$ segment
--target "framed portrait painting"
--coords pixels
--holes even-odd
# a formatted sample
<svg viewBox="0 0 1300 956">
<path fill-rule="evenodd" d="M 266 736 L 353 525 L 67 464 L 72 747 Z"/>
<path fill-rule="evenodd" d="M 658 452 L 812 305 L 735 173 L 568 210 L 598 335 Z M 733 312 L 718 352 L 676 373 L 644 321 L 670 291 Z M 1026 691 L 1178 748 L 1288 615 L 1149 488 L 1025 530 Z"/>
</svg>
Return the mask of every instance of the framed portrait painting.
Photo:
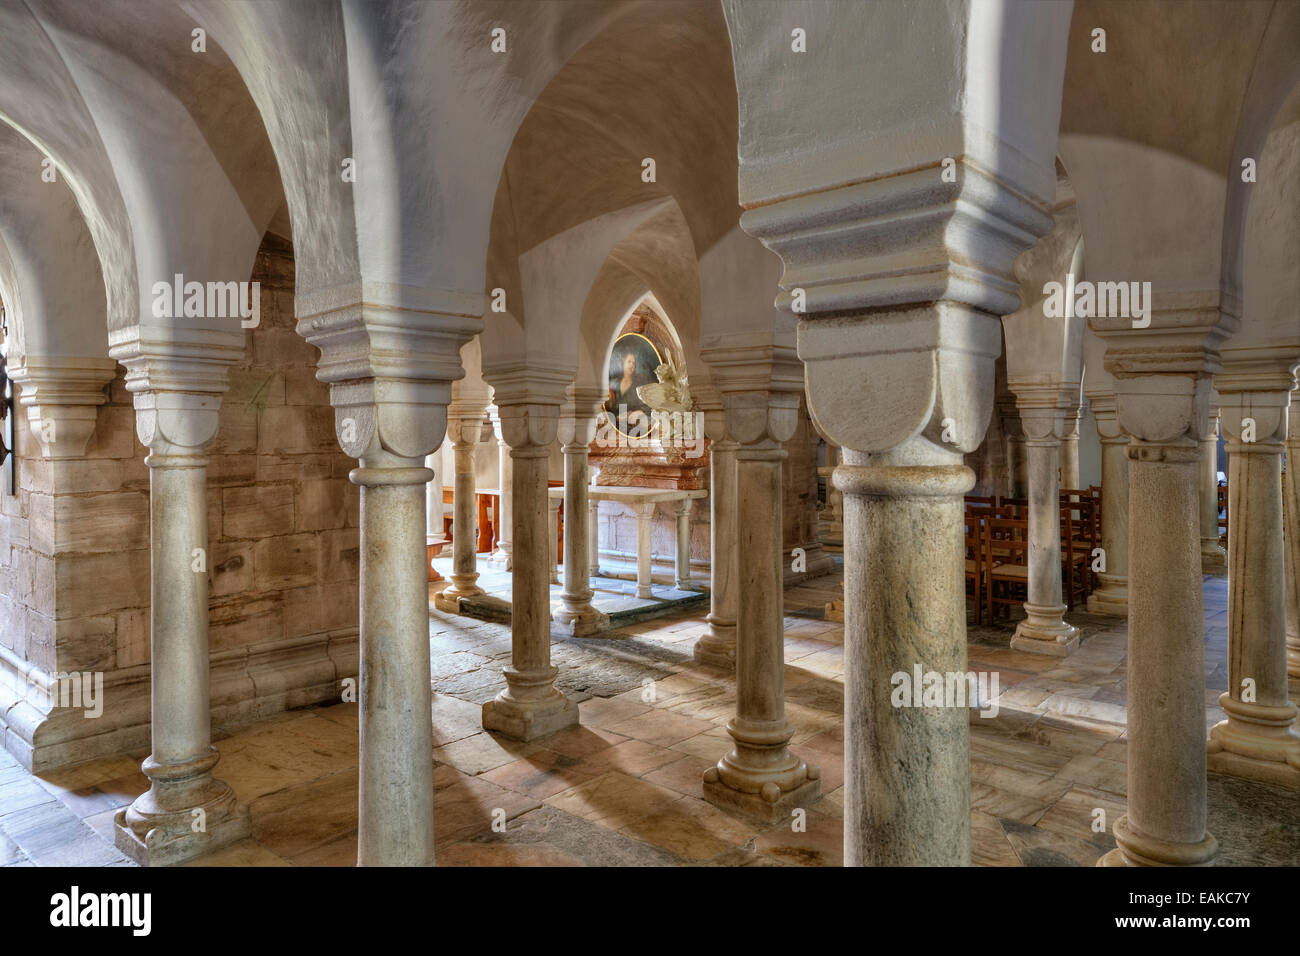
<svg viewBox="0 0 1300 956">
<path fill-rule="evenodd" d="M 609 393 L 604 409 L 612 426 L 622 434 L 632 437 L 648 437 L 654 425 L 651 408 L 637 394 L 637 388 L 658 382 L 655 370 L 663 361 L 659 351 L 651 340 L 640 333 L 628 332 L 620 336 L 615 342 L 610 358 L 608 387 Z"/>
</svg>

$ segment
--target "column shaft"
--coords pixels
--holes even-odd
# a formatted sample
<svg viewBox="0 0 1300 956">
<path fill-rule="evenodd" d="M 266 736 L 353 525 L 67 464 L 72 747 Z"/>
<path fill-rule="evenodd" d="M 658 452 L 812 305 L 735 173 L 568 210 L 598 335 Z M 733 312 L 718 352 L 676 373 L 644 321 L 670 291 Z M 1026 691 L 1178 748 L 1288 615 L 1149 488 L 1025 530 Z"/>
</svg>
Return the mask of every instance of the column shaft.
<svg viewBox="0 0 1300 956">
<path fill-rule="evenodd" d="M 1127 454 L 1127 436 L 1101 438 L 1102 468 L 1101 544 L 1105 557 L 1105 570 L 1098 573 L 1099 587 L 1089 596 L 1087 605 L 1089 613 L 1128 616 L 1128 540 L 1129 464 Z"/>
<path fill-rule="evenodd" d="M 1226 555 L 1220 543 L 1220 535 L 1218 511 L 1217 458 L 1218 437 L 1217 416 L 1212 416 L 1209 434 L 1200 441 L 1199 499 L 1200 530 L 1200 545 L 1203 571 L 1222 571 L 1226 566 Z"/>
<path fill-rule="evenodd" d="M 150 783 L 149 789 L 115 817 L 115 845 L 142 865 L 158 866 L 178 863 L 243 838 L 250 832 L 246 808 L 238 806 L 232 788 L 212 775 L 219 758 L 211 743 L 209 677 L 206 472 L 207 458 L 199 453 L 167 455 L 153 451 L 145 460 L 150 472 L 151 546 L 151 753 L 141 766 Z"/>
<path fill-rule="evenodd" d="M 549 453 L 546 445 L 522 445 L 511 449 L 514 468 L 513 484 L 514 560 L 511 630 L 512 642 L 512 662 L 504 671 L 508 687 L 483 706 L 483 727 L 513 738 L 527 741 L 577 724 L 579 708 L 553 685 L 558 669 L 550 663 L 550 590 L 547 481 Z"/>
<path fill-rule="evenodd" d="M 590 542 L 589 523 L 591 510 L 588 495 L 590 478 L 589 447 L 586 442 L 579 441 L 563 444 L 565 468 L 564 507 L 564 570 L 561 606 L 554 614 L 557 623 L 568 627 L 575 636 L 591 635 L 609 620 L 590 604 L 593 593 L 589 580 L 590 573 L 588 549 Z"/>
<path fill-rule="evenodd" d="M 655 508 L 654 503 L 642 503 L 633 505 L 637 518 L 637 597 L 644 599 L 653 597 L 651 552 L 652 548 L 652 525 Z"/>
<path fill-rule="evenodd" d="M 676 503 L 675 510 L 677 539 L 676 556 L 676 576 L 675 585 L 678 590 L 692 590 L 690 563 L 690 543 L 689 520 L 693 500 L 688 498 Z"/>
<path fill-rule="evenodd" d="M 710 610 L 707 619 L 709 630 L 697 640 L 694 649 L 694 658 L 702 663 L 730 670 L 735 667 L 738 569 L 737 564 L 736 507 L 736 451 L 739 445 L 727 437 L 713 442 L 711 447 Z"/>
<path fill-rule="evenodd" d="M 1228 718 L 1211 729 L 1208 751 L 1209 769 L 1300 790 L 1300 738 L 1294 731 L 1297 709 L 1288 699 L 1286 648 L 1286 606 L 1281 475 L 1282 435 L 1252 437 L 1252 441 L 1241 441 L 1241 426 L 1227 418 L 1251 414 L 1251 401 L 1223 406 L 1224 428 L 1229 437 L 1229 509 L 1228 690 L 1218 698 Z M 1287 399 L 1283 395 L 1260 395 L 1262 406 Z"/>
<path fill-rule="evenodd" d="M 954 454 L 932 452 L 933 464 L 915 465 L 901 446 L 893 453 L 867 455 L 846 449 L 834 479 L 845 495 L 845 764 L 844 849 L 846 866 L 970 865 L 971 853 L 969 806 L 969 716 L 967 707 L 893 706 L 893 675 L 903 674 L 910 680 L 915 671 L 945 673 L 966 671 L 963 496 L 974 484 L 974 473 Z"/>
<path fill-rule="evenodd" d="M 781 464 L 785 454 L 775 441 L 743 446 L 737 454 L 738 568 L 746 599 L 738 609 L 736 657 L 737 711 L 727 726 L 734 747 L 705 773 L 704 794 L 710 802 L 770 822 L 789 818 L 791 808 L 808 805 L 820 797 L 820 772 L 789 751 L 788 742 L 793 732 L 784 715 L 784 667 Z"/>
<path fill-rule="evenodd" d="M 1118 848 L 1102 858 L 1101 865 L 1194 865 L 1210 863 L 1217 851 L 1216 840 L 1206 832 L 1207 783 L 1205 749 L 1205 685 L 1200 556 L 1198 469 L 1202 454 L 1191 439 L 1157 444 L 1133 440 L 1130 444 L 1130 500 L 1129 551 L 1132 570 L 1129 585 L 1128 710 L 1128 812 L 1113 825 Z"/>
<path fill-rule="evenodd" d="M 433 472 L 420 466 L 420 459 L 405 459 L 382 452 L 373 458 L 365 457 L 349 477 L 360 486 L 360 664 L 358 865 L 368 866 L 432 865 L 434 855 L 432 731 L 427 589 L 423 568 L 426 482 Z"/>
<path fill-rule="evenodd" d="M 490 560 L 493 565 L 508 571 L 512 570 L 513 534 L 512 509 L 513 466 L 509 448 L 503 440 L 498 440 L 498 462 L 499 474 L 498 483 L 499 499 L 498 512 L 497 547 Z"/>
<path fill-rule="evenodd" d="M 1067 607 L 1062 600 L 1061 532 L 1059 496 L 1059 439 L 1026 439 L 1029 477 L 1029 502 L 1028 527 L 1030 543 L 1027 599 L 1024 605 L 1026 618 L 1018 624 L 1010 645 L 1017 650 L 1061 656 L 1070 654 L 1079 647 L 1077 630 L 1062 619 Z"/>
</svg>

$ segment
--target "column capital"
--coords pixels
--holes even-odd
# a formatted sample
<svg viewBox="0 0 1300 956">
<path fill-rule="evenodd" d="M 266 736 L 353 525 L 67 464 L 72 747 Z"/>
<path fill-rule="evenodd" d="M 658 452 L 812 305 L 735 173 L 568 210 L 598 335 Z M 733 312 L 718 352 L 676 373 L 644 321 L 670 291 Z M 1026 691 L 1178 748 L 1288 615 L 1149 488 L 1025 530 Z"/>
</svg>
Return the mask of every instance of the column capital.
<svg viewBox="0 0 1300 956">
<path fill-rule="evenodd" d="M 242 332 L 237 337 L 223 331 L 179 327 L 165 331 L 154 327 L 138 326 L 110 334 L 110 355 L 127 368 L 126 387 L 133 395 L 138 439 L 151 450 L 154 467 L 176 458 L 206 465 L 206 452 L 217 432 L 221 396 L 228 388 L 228 372 L 243 357 Z"/>
<path fill-rule="evenodd" d="M 1235 300 L 1218 289 L 1170 292 L 1158 290 L 1152 293 L 1146 328 L 1133 328 L 1133 319 L 1126 317 L 1088 318 L 1089 326 L 1106 345 L 1103 368 L 1118 380 L 1159 375 L 1202 377 L 1215 374 L 1220 366 L 1219 348 L 1222 342 L 1240 327 L 1239 309 Z"/>
<path fill-rule="evenodd" d="M 96 423 L 98 406 L 106 402 L 104 387 L 115 378 L 117 363 L 111 358 L 27 355 L 21 358 L 19 364 L 9 370 L 9 379 L 22 386 L 20 404 L 26 407 L 30 427 L 46 458 L 56 459 L 77 458 L 84 454 Z"/>
<path fill-rule="evenodd" d="M 807 366 L 809 412 L 820 430 L 843 448 L 883 452 L 921 434 L 938 445 L 946 442 L 960 452 L 973 452 L 981 443 L 991 411 L 994 391 L 994 361 L 1001 350 L 1001 317 L 1021 305 L 1013 269 L 1015 258 L 1053 228 L 1046 202 L 996 173 L 958 158 L 954 182 L 945 182 L 936 168 L 923 168 L 794 196 L 745 211 L 740 225 L 780 256 L 785 266 L 777 307 L 798 317 L 798 353 Z M 866 384 L 884 399 L 878 415 L 863 415 L 853 396 Z"/>
<path fill-rule="evenodd" d="M 321 351 L 316 378 L 330 385 L 337 434 L 342 450 L 355 459 L 380 449 L 403 458 L 422 458 L 440 445 L 446 428 L 446 408 L 451 398 L 451 383 L 464 376 L 459 349 L 482 329 L 481 297 L 384 283 L 363 283 L 299 298 L 297 332 Z"/>
<path fill-rule="evenodd" d="M 570 385 L 566 390 L 565 401 L 560 410 L 557 435 L 563 450 L 567 453 L 586 450 L 595 437 L 602 406 L 608 396 L 607 391 L 596 387 Z"/>
<path fill-rule="evenodd" d="M 1205 433 L 1209 419 L 1210 379 L 1197 373 L 1140 375 L 1116 377 L 1117 417 L 1123 433 L 1148 445 L 1180 443 L 1185 439 L 1196 444 Z M 1130 448 L 1130 457 L 1134 457 L 1134 450 Z"/>
<path fill-rule="evenodd" d="M 558 434 L 559 404 L 519 403 L 499 405 L 502 435 L 513 457 L 542 457 L 549 454 L 549 448 L 556 440 Z"/>
</svg>

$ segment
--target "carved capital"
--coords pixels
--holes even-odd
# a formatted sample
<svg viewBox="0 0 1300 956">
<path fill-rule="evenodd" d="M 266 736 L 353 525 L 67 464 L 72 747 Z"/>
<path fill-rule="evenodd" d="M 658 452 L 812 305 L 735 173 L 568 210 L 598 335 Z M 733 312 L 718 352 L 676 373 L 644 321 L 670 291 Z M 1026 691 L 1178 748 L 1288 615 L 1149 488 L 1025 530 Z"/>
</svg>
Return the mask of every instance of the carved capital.
<svg viewBox="0 0 1300 956">
<path fill-rule="evenodd" d="M 558 432 L 559 406 L 554 404 L 521 403 L 500 405 L 499 412 L 503 437 L 513 457 L 539 457 L 549 454 L 549 448 L 556 440 Z"/>
<path fill-rule="evenodd" d="M 595 438 L 602 406 L 608 394 L 599 388 L 571 385 L 566 390 L 566 399 L 560 411 L 557 435 L 565 451 L 586 449 Z"/>
<path fill-rule="evenodd" d="M 1205 432 L 1209 418 L 1210 383 L 1208 378 L 1187 374 L 1156 374 L 1152 375 L 1116 377 L 1116 407 L 1119 424 L 1124 433 L 1141 442 L 1154 445 L 1187 441 L 1197 442 Z M 1130 457 L 1141 458 L 1130 448 Z"/>
<path fill-rule="evenodd" d="M 459 349 L 483 327 L 478 313 L 468 312 L 474 297 L 409 287 L 369 283 L 299 298 L 298 333 L 321 351 L 317 379 L 330 385 L 338 438 L 343 451 L 354 459 L 381 451 L 403 458 L 422 458 L 439 446 L 445 433 L 452 383 L 463 376 Z"/>
<path fill-rule="evenodd" d="M 22 387 L 21 405 L 26 407 L 30 427 L 46 458 L 57 459 L 79 458 L 83 455 L 95 428 L 98 406 L 106 402 L 104 387 L 115 378 L 117 363 L 109 358 L 27 355 L 21 364 L 10 370 L 10 378 Z"/>
<path fill-rule="evenodd" d="M 227 390 L 229 369 L 243 358 L 242 332 L 237 337 L 227 332 L 180 327 L 166 330 L 141 326 L 110 333 L 110 355 L 127 368 L 126 387 L 133 394 L 138 438 L 152 452 L 145 462 L 155 467 L 165 464 L 205 464 L 207 451 L 217 432 L 221 395 Z"/>
</svg>

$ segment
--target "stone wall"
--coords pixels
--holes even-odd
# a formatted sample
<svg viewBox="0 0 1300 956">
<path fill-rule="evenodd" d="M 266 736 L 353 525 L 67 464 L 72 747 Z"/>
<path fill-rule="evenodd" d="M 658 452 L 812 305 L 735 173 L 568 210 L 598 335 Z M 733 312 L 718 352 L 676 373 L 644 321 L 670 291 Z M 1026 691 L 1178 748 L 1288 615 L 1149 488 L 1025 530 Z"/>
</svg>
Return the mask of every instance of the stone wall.
<svg viewBox="0 0 1300 956">
<path fill-rule="evenodd" d="M 261 283 L 261 325 L 247 333 L 245 359 L 231 374 L 208 472 L 208 558 L 212 717 L 218 726 L 335 697 L 340 679 L 357 674 L 359 490 L 346 477 L 354 463 L 337 448 L 327 387 L 314 380 L 317 352 L 294 331 L 292 249 L 283 240 L 267 235 L 251 277 Z M 149 475 L 135 431 L 135 412 L 119 366 L 83 459 L 46 461 L 23 419 L 18 434 L 19 496 L 0 495 L 0 721 L 5 747 L 31 769 L 43 769 L 149 745 Z M 81 708 L 59 708 L 53 673 L 103 673 L 104 714 L 88 719 Z"/>
</svg>

